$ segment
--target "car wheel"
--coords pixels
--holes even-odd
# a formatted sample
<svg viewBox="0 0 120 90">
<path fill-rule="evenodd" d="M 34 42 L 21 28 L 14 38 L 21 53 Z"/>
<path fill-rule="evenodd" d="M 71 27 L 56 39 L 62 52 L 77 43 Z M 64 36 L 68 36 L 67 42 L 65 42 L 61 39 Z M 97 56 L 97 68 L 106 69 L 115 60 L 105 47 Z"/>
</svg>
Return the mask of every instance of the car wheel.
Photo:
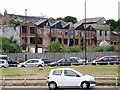
<svg viewBox="0 0 120 90">
<path fill-rule="evenodd" d="M 2 66 L 2 68 L 7 68 L 4 66 Z"/>
<path fill-rule="evenodd" d="M 84 89 L 88 89 L 90 86 L 89 82 L 82 82 L 81 87 Z"/>
<path fill-rule="evenodd" d="M 21 67 L 25 67 L 23 64 Z"/>
<path fill-rule="evenodd" d="M 38 65 L 38 67 L 42 67 L 42 65 Z"/>
<path fill-rule="evenodd" d="M 57 88 L 57 84 L 54 82 L 50 82 L 48 85 L 49 89 L 51 90 L 55 90 Z"/>
</svg>

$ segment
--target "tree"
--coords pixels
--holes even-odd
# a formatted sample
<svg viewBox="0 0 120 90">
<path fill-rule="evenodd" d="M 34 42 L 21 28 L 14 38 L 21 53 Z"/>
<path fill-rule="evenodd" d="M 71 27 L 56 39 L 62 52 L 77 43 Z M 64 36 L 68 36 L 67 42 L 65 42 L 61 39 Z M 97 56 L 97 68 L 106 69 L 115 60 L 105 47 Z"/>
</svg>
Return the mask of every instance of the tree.
<svg viewBox="0 0 120 90">
<path fill-rule="evenodd" d="M 55 20 L 63 20 L 63 21 L 65 20 L 61 17 L 60 17 Z"/>
<path fill-rule="evenodd" d="M 62 20 L 66 22 L 70 22 L 75 23 L 77 22 L 77 18 L 75 17 L 69 16 L 67 16 L 63 18 L 61 17 L 60 17 L 55 20 Z"/>
<path fill-rule="evenodd" d="M 13 40 L 12 36 L 11 39 L 5 38 L 0 38 L 1 39 L 0 42 L 2 45 L 0 47 L 1 48 L 3 53 L 18 53 L 22 52 L 22 51 L 19 45 L 15 43 L 17 42 L 14 40 Z"/>
<path fill-rule="evenodd" d="M 108 24 L 114 28 L 117 28 L 117 24 L 115 20 L 111 19 L 110 19 L 106 21 L 106 24 Z"/>
<path fill-rule="evenodd" d="M 11 19 L 9 23 L 11 24 L 20 25 L 22 23 L 19 21 L 17 21 L 13 19 Z"/>
<path fill-rule="evenodd" d="M 66 22 L 70 22 L 75 23 L 77 22 L 77 18 L 75 17 L 69 16 L 67 16 L 62 19 Z"/>
<path fill-rule="evenodd" d="M 51 52 L 56 53 L 54 52 L 59 52 L 60 50 L 60 46 L 62 45 L 58 42 L 53 41 L 53 43 L 52 41 L 48 47 L 48 50 Z"/>
</svg>

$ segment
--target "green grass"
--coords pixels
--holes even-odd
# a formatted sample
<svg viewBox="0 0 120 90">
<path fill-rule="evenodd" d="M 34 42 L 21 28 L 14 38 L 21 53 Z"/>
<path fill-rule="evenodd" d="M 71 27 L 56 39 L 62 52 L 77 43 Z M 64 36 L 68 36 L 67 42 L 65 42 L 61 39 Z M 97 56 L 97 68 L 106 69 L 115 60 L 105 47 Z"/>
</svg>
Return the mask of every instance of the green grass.
<svg viewBox="0 0 120 90">
<path fill-rule="evenodd" d="M 95 77 L 118 77 L 118 71 L 120 71 L 120 68 L 118 68 L 118 65 L 104 65 L 92 66 L 88 65 L 86 66 L 67 66 L 51 67 L 35 68 L 0 68 L 0 77 L 9 78 L 46 78 L 50 70 L 56 68 L 65 68 L 63 67 L 73 68 L 79 71 L 79 72 L 91 75 Z"/>
</svg>

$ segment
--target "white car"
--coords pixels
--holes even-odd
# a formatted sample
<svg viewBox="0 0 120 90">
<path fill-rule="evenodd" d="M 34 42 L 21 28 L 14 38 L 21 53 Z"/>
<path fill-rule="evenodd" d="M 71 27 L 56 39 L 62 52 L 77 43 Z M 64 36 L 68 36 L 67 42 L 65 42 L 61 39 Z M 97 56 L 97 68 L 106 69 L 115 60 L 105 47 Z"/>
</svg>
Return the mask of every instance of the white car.
<svg viewBox="0 0 120 90">
<path fill-rule="evenodd" d="M 46 64 L 43 63 L 45 62 L 41 60 L 43 59 L 30 59 L 22 63 L 20 63 L 19 62 L 18 67 L 42 67 Z"/>
<path fill-rule="evenodd" d="M 80 87 L 85 89 L 90 88 L 95 86 L 96 84 L 95 78 L 89 75 L 83 74 L 71 68 L 60 68 L 58 69 L 52 69 L 49 74 L 47 80 L 47 84 L 50 90 L 54 90 L 59 87 Z"/>
<path fill-rule="evenodd" d="M 0 59 L 0 66 L 1 68 L 5 68 L 9 67 L 9 65 L 7 61 L 2 59 Z"/>
</svg>

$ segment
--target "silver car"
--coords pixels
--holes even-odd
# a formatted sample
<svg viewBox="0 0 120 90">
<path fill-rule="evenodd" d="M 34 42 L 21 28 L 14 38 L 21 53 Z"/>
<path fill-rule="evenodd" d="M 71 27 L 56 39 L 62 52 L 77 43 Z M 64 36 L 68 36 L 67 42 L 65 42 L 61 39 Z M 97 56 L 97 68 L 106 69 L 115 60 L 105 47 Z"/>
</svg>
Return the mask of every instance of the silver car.
<svg viewBox="0 0 120 90">
<path fill-rule="evenodd" d="M 43 63 L 45 62 L 41 60 L 43 59 L 30 59 L 22 63 L 20 63 L 19 62 L 18 67 L 42 67 L 46 64 Z"/>
<path fill-rule="evenodd" d="M 7 61 L 2 59 L 0 59 L 0 66 L 1 68 L 5 68 L 9 67 L 9 65 Z"/>
</svg>

